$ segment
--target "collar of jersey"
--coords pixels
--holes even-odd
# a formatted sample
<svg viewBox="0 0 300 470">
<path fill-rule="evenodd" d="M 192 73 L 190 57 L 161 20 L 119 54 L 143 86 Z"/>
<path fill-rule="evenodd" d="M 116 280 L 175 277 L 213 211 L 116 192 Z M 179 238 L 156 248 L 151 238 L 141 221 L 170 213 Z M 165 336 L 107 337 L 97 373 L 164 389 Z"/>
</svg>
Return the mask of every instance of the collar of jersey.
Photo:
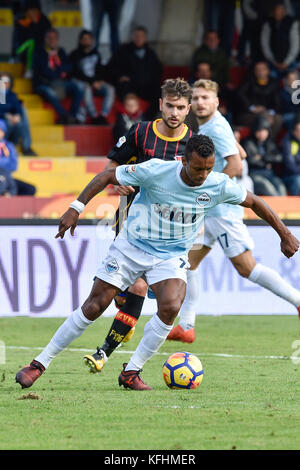
<svg viewBox="0 0 300 470">
<path fill-rule="evenodd" d="M 173 142 L 178 141 L 184 138 L 188 130 L 188 128 L 184 123 L 184 128 L 183 132 L 179 136 L 171 138 L 163 135 L 158 131 L 157 126 L 157 122 L 162 120 L 160 119 L 156 119 L 158 120 L 153 121 L 152 128 L 153 126 L 153 132 L 154 132 L 156 136 L 165 141 Z"/>
<path fill-rule="evenodd" d="M 214 122 L 218 117 L 221 113 L 217 110 L 210 120 L 209 120 L 203 124 L 198 127 L 198 133 L 201 133 L 201 130 L 206 127 L 208 126 L 206 125 L 212 125 Z"/>
</svg>

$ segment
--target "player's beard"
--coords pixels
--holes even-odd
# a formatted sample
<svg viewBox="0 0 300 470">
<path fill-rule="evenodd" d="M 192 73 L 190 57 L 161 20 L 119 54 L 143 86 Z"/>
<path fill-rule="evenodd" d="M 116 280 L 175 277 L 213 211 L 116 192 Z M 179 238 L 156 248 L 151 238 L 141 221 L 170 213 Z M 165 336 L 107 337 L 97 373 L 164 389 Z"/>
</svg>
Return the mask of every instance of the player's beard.
<svg viewBox="0 0 300 470">
<path fill-rule="evenodd" d="M 216 108 L 209 110 L 205 114 L 198 115 L 197 113 L 197 109 L 194 110 L 192 107 L 192 110 L 194 113 L 196 117 L 200 122 L 204 120 L 210 120 L 212 116 L 213 116 L 217 109 L 218 108 Z"/>
<path fill-rule="evenodd" d="M 165 125 L 170 129 L 175 129 L 179 128 L 182 125 L 184 121 L 178 121 L 178 124 L 174 126 L 172 126 L 168 123 L 167 119 L 165 119 L 162 115 L 162 119 Z"/>
</svg>

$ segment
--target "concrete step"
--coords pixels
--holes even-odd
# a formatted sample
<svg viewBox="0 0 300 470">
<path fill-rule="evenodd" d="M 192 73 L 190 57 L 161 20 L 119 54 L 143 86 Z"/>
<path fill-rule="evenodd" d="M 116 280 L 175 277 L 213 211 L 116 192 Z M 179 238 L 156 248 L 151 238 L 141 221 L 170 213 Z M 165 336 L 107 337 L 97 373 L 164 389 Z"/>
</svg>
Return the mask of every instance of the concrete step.
<svg viewBox="0 0 300 470">
<path fill-rule="evenodd" d="M 41 142 L 54 143 L 63 142 L 64 140 L 64 127 L 61 125 L 45 125 L 41 126 L 37 125 L 33 125 L 31 128 L 31 131 L 33 142 Z"/>
<path fill-rule="evenodd" d="M 14 82 L 14 89 L 15 93 L 20 94 L 27 94 L 32 93 L 32 81 L 27 79 L 21 78 L 16 78 Z"/>
<path fill-rule="evenodd" d="M 19 99 L 23 102 L 27 109 L 36 108 L 42 108 L 43 106 L 43 101 L 41 97 L 39 95 L 35 94 L 24 94 L 22 93 L 18 95 Z"/>
<path fill-rule="evenodd" d="M 5 72 L 9 73 L 15 78 L 22 78 L 23 76 L 23 66 L 21 63 L 17 63 L 1 62 L 0 65 L 0 72 Z"/>
<path fill-rule="evenodd" d="M 42 158 L 20 157 L 18 171 L 14 173 L 15 177 L 29 182 L 37 187 L 37 196 L 42 197 L 47 197 L 56 194 L 76 194 L 80 193 L 84 186 L 90 182 L 95 175 L 104 169 L 106 161 L 105 159 L 87 159 L 83 157 L 55 158 Z"/>
<path fill-rule="evenodd" d="M 54 124 L 55 119 L 54 118 L 54 112 L 50 109 L 46 109 L 40 108 L 42 109 L 29 109 L 28 111 L 28 115 L 30 123 L 31 126 L 48 125 Z"/>
<path fill-rule="evenodd" d="M 76 143 L 73 141 L 69 141 L 51 142 L 33 141 L 32 145 L 33 149 L 39 156 L 44 157 L 71 157 L 76 156 Z"/>
</svg>

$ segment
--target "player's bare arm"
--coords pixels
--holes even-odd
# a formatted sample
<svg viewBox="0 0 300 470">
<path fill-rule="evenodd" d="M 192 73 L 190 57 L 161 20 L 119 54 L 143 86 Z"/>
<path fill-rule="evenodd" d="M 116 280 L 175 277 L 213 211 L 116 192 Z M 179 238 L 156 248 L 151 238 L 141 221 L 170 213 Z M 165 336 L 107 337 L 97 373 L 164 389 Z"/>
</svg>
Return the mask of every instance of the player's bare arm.
<svg viewBox="0 0 300 470">
<path fill-rule="evenodd" d="M 244 159 L 247 157 L 247 154 L 245 150 L 239 143 L 239 142 L 236 141 L 236 145 L 239 151 L 240 158 L 243 160 Z"/>
<path fill-rule="evenodd" d="M 240 155 L 241 154 L 236 154 L 226 157 L 226 159 L 227 163 L 225 169 L 224 167 L 223 172 L 229 176 L 231 179 L 235 176 L 240 176 L 242 172 L 242 161 Z"/>
<path fill-rule="evenodd" d="M 245 200 L 241 205 L 245 207 L 250 208 L 262 219 L 266 221 L 270 225 L 271 225 L 278 234 L 281 239 L 281 250 L 284 255 L 289 258 L 293 256 L 297 252 L 299 248 L 299 241 L 290 231 L 284 224 L 278 216 L 264 200 L 248 191 L 247 192 L 247 196 Z"/>
<path fill-rule="evenodd" d="M 135 192 L 134 188 L 131 186 L 126 186 L 118 185 L 120 186 L 115 186 L 115 189 L 117 193 L 121 196 L 126 196 L 133 192 Z M 111 169 L 115 168 L 120 165 L 118 162 L 109 159 L 107 163 L 106 162 L 105 170 Z"/>
<path fill-rule="evenodd" d="M 92 181 L 88 184 L 80 194 L 76 201 L 78 201 L 85 205 L 96 195 L 100 192 L 104 190 L 107 185 L 111 184 L 118 185 L 118 181 L 115 176 L 116 171 L 113 167 L 95 176 Z M 59 225 L 59 230 L 55 238 L 63 238 L 66 231 L 70 228 L 71 235 L 74 235 L 74 231 L 76 227 L 79 215 L 79 212 L 73 208 L 69 208 L 63 215 L 60 220 Z"/>
</svg>

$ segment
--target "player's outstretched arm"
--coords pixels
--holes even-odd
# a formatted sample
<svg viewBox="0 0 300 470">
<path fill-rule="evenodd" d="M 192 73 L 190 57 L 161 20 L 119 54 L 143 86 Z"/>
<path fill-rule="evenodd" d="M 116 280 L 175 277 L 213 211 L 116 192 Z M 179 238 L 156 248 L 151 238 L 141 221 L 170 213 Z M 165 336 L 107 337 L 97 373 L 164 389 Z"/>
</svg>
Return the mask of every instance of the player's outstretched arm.
<svg viewBox="0 0 300 470">
<path fill-rule="evenodd" d="M 121 196 L 126 196 L 133 192 L 135 192 L 134 188 L 131 186 L 126 186 L 118 185 L 120 186 L 115 186 L 115 189 L 117 193 Z M 115 168 L 120 165 L 119 163 L 113 160 L 108 160 L 107 165 L 106 163 L 105 170 Z"/>
<path fill-rule="evenodd" d="M 118 185 L 119 184 L 115 176 L 116 170 L 112 168 L 96 175 L 93 179 L 84 189 L 80 194 L 77 200 L 84 206 L 97 194 L 105 189 L 106 186 L 110 184 Z M 80 212 L 74 208 L 70 207 L 63 215 L 60 220 L 59 225 L 59 230 L 55 238 L 63 238 L 66 231 L 70 228 L 71 235 L 74 235 L 74 231 L 77 225 L 77 223 Z"/>
<path fill-rule="evenodd" d="M 299 248 L 299 241 L 290 231 L 281 220 L 278 216 L 264 200 L 248 191 L 247 192 L 247 197 L 241 205 L 245 207 L 250 208 L 261 218 L 267 222 L 277 232 L 281 239 L 281 250 L 284 255 L 289 258 L 293 256 L 297 252 Z"/>
</svg>

